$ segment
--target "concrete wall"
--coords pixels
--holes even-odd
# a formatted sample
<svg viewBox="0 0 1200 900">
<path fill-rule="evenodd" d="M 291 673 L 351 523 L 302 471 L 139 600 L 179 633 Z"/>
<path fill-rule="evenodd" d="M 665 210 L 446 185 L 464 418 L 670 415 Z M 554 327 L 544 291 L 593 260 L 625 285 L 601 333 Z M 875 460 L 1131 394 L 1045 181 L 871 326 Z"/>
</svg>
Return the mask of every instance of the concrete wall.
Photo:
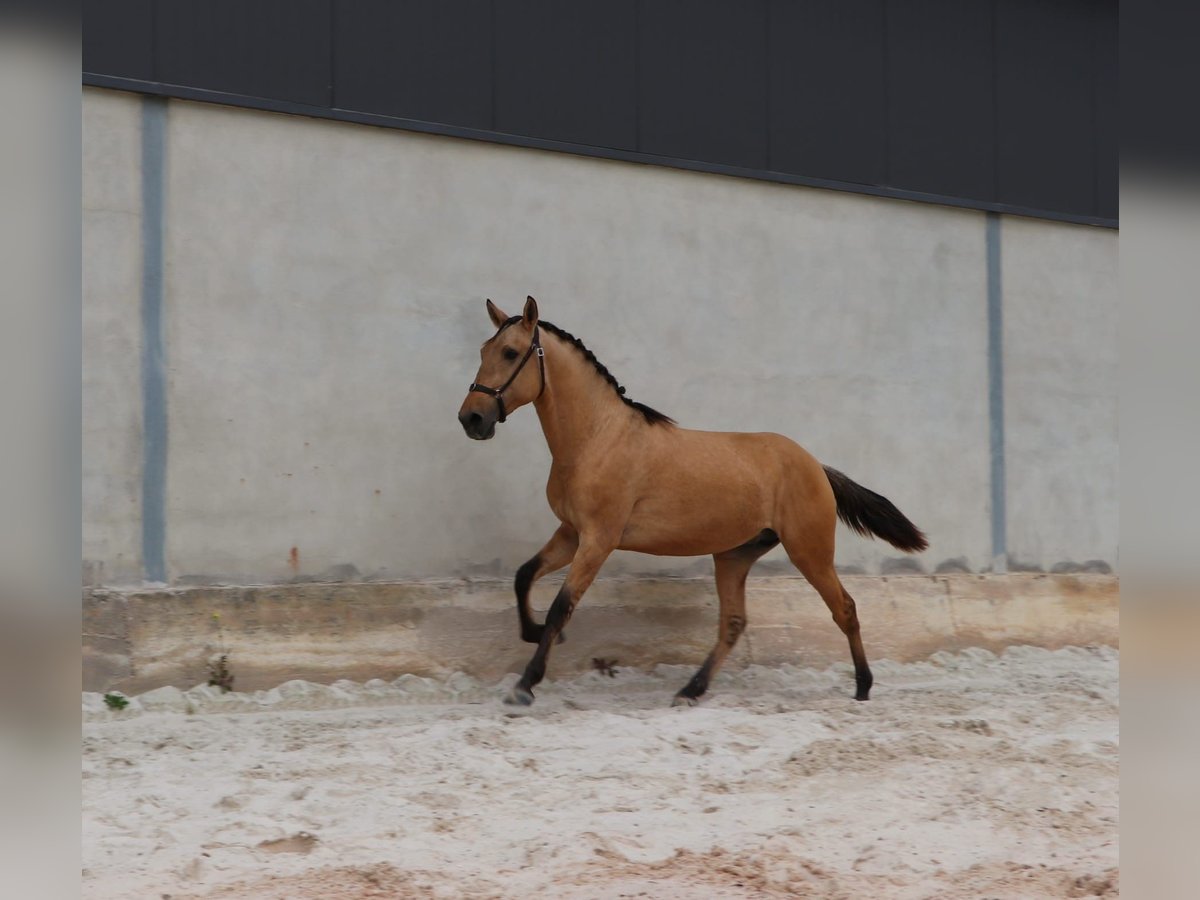
<svg viewBox="0 0 1200 900">
<path fill-rule="evenodd" d="M 1103 233 L 1098 241 L 1094 230 L 1014 217 L 1003 224 L 1002 262 L 1004 316 L 1008 530 L 1008 548 L 1014 567 L 1063 568 L 1098 558 L 1117 568 L 1119 488 L 1118 422 L 1117 279 L 1116 234 Z"/>
<path fill-rule="evenodd" d="M 141 263 L 140 99 L 130 94 L 86 90 L 83 106 L 82 204 L 83 346 L 83 414 L 82 531 L 86 581 L 121 583 L 141 578 L 141 442 L 142 406 L 140 364 L 141 340 Z"/>
<path fill-rule="evenodd" d="M 172 100 L 167 113 L 166 139 L 167 569 L 173 583 L 274 582 L 313 578 L 397 580 L 510 571 L 537 549 L 556 525 L 542 493 L 550 459 L 531 409 L 515 414 L 492 443 L 469 442 L 454 419 L 489 328 L 483 297 L 515 312 L 528 292 L 538 297 L 544 317 L 581 336 L 637 398 L 695 428 L 780 431 L 895 502 L 929 533 L 933 547 L 920 560 L 926 572 L 957 559 L 976 572 L 991 565 L 985 215 L 980 213 Z M 1002 230 L 1006 327 L 1011 547 L 1022 563 L 1047 568 L 1064 560 L 1116 559 L 1115 232 L 1005 218 Z M 88 427 L 105 434 L 95 452 L 85 446 L 86 555 L 105 580 L 126 578 L 136 557 L 138 360 L 136 351 L 138 246 L 126 242 L 85 259 L 89 395 L 99 402 Z M 138 100 L 90 89 L 85 92 L 85 183 L 137 183 Z M 872 573 L 889 569 L 892 549 L 842 532 L 838 563 Z M 618 555 L 606 572 L 699 572 L 709 563 Z M 114 225 L 90 216 L 85 242 L 116 241 Z"/>
<path fill-rule="evenodd" d="M 393 679 L 405 673 L 441 677 L 460 671 L 489 682 L 524 668 L 532 649 L 518 640 L 511 585 L 506 578 L 412 583 L 318 584 L 158 589 L 91 588 L 84 593 L 83 688 L 89 691 L 119 690 L 132 694 L 169 684 L 185 690 L 207 681 L 214 658 L 224 653 L 237 690 L 266 689 L 295 678 L 330 684 L 339 679 Z M 1114 575 L 1009 574 L 1005 576 L 956 575 L 844 576 L 846 587 L 856 597 L 867 655 L 872 662 L 922 660 L 939 651 L 1026 645 L 1048 648 L 1119 644 L 1118 578 Z M 549 670 L 552 679 L 591 670 L 595 658 L 614 659 L 623 667 L 647 670 L 659 664 L 700 665 L 716 637 L 717 600 L 712 578 L 600 579 L 566 628 L 567 640 L 553 651 Z M 852 678 L 848 646 L 815 591 L 799 575 L 754 577 L 747 591 L 747 629 L 725 664 L 727 670 L 752 665 L 842 666 L 849 694 Z M 554 594 L 551 585 L 535 588 L 538 608 Z"/>
</svg>

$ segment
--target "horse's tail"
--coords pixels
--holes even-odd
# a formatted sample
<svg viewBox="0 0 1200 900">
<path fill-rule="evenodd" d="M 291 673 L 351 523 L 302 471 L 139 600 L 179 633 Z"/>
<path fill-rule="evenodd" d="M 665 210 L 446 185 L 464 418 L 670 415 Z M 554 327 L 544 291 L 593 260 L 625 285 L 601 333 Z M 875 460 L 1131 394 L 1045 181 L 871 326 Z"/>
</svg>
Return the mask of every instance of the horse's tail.
<svg viewBox="0 0 1200 900">
<path fill-rule="evenodd" d="M 929 545 L 925 535 L 886 498 L 858 484 L 839 471 L 827 466 L 823 466 L 836 498 L 837 514 L 843 523 L 859 534 L 865 536 L 877 536 L 903 552 L 917 552 L 925 550 Z"/>
</svg>

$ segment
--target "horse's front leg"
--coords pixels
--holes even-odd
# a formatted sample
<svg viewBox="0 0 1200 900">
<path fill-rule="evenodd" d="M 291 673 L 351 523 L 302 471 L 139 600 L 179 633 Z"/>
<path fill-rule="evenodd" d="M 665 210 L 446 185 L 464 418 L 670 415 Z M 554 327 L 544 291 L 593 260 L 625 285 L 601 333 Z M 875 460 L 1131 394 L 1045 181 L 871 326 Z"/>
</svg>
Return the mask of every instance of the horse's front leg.
<svg viewBox="0 0 1200 900">
<path fill-rule="evenodd" d="M 579 535 L 572 526 L 563 523 L 542 549 L 533 557 L 520 567 L 516 574 L 514 584 L 522 641 L 539 644 L 545 627 L 534 622 L 530 611 L 529 596 L 532 587 L 539 579 L 560 569 L 571 562 L 579 545 Z"/>
<path fill-rule="evenodd" d="M 537 649 L 519 681 L 505 699 L 506 704 L 527 706 L 533 703 L 534 697 L 532 690 L 544 677 L 549 652 L 583 594 L 593 581 L 602 565 L 617 545 L 617 540 L 609 535 L 590 534 L 585 530 L 580 536 L 579 545 L 569 572 L 547 615 Z"/>
</svg>

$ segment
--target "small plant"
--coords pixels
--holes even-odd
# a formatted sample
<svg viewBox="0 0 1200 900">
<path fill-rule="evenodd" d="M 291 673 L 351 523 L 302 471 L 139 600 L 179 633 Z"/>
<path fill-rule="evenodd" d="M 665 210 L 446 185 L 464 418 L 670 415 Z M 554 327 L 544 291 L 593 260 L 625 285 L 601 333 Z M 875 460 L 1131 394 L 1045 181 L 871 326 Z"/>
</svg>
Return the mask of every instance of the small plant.
<svg viewBox="0 0 1200 900">
<path fill-rule="evenodd" d="M 223 637 L 223 631 L 220 621 L 219 614 L 214 612 L 212 616 L 213 621 L 217 628 L 219 655 L 214 659 L 210 659 L 207 664 L 209 675 L 207 685 L 220 688 L 222 692 L 228 692 L 233 689 L 234 677 L 229 667 L 228 660 L 229 655 Z"/>
<path fill-rule="evenodd" d="M 602 658 L 592 658 L 592 664 L 594 669 L 602 674 L 611 677 L 616 677 L 617 672 L 616 665 L 618 660 L 614 659 L 610 660 Z"/>
<path fill-rule="evenodd" d="M 108 708 L 117 711 L 123 710 L 129 705 L 129 701 L 124 695 L 119 692 L 107 692 L 104 696 L 104 702 Z"/>
<path fill-rule="evenodd" d="M 208 685 L 219 687 L 224 693 L 232 690 L 234 678 L 228 667 L 228 654 L 222 653 L 214 660 L 208 661 L 208 668 L 209 674 Z"/>
</svg>

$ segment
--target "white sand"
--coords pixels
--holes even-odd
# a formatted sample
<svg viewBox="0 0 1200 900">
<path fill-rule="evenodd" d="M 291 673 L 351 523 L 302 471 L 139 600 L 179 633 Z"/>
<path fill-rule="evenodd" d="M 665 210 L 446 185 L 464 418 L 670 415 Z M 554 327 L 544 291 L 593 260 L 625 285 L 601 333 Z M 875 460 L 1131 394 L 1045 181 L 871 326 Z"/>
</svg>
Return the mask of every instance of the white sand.
<svg viewBox="0 0 1200 900">
<path fill-rule="evenodd" d="M 849 665 L 825 671 L 754 668 L 721 676 L 701 707 L 669 708 L 672 695 L 692 673 L 679 666 L 545 683 L 530 714 L 514 717 L 498 700 L 511 681 L 481 687 L 460 674 L 442 682 L 414 678 L 328 687 L 296 682 L 253 695 L 165 689 L 145 695 L 122 714 L 108 713 L 98 695 L 84 695 L 84 898 L 236 897 L 291 898 L 431 897 L 664 898 L 1009 898 L 1115 896 L 1117 890 L 1118 660 L 1115 650 L 1072 648 L 1050 652 L 1022 646 L 997 657 L 980 649 L 906 665 L 878 661 L 872 702 L 855 703 Z"/>
</svg>

